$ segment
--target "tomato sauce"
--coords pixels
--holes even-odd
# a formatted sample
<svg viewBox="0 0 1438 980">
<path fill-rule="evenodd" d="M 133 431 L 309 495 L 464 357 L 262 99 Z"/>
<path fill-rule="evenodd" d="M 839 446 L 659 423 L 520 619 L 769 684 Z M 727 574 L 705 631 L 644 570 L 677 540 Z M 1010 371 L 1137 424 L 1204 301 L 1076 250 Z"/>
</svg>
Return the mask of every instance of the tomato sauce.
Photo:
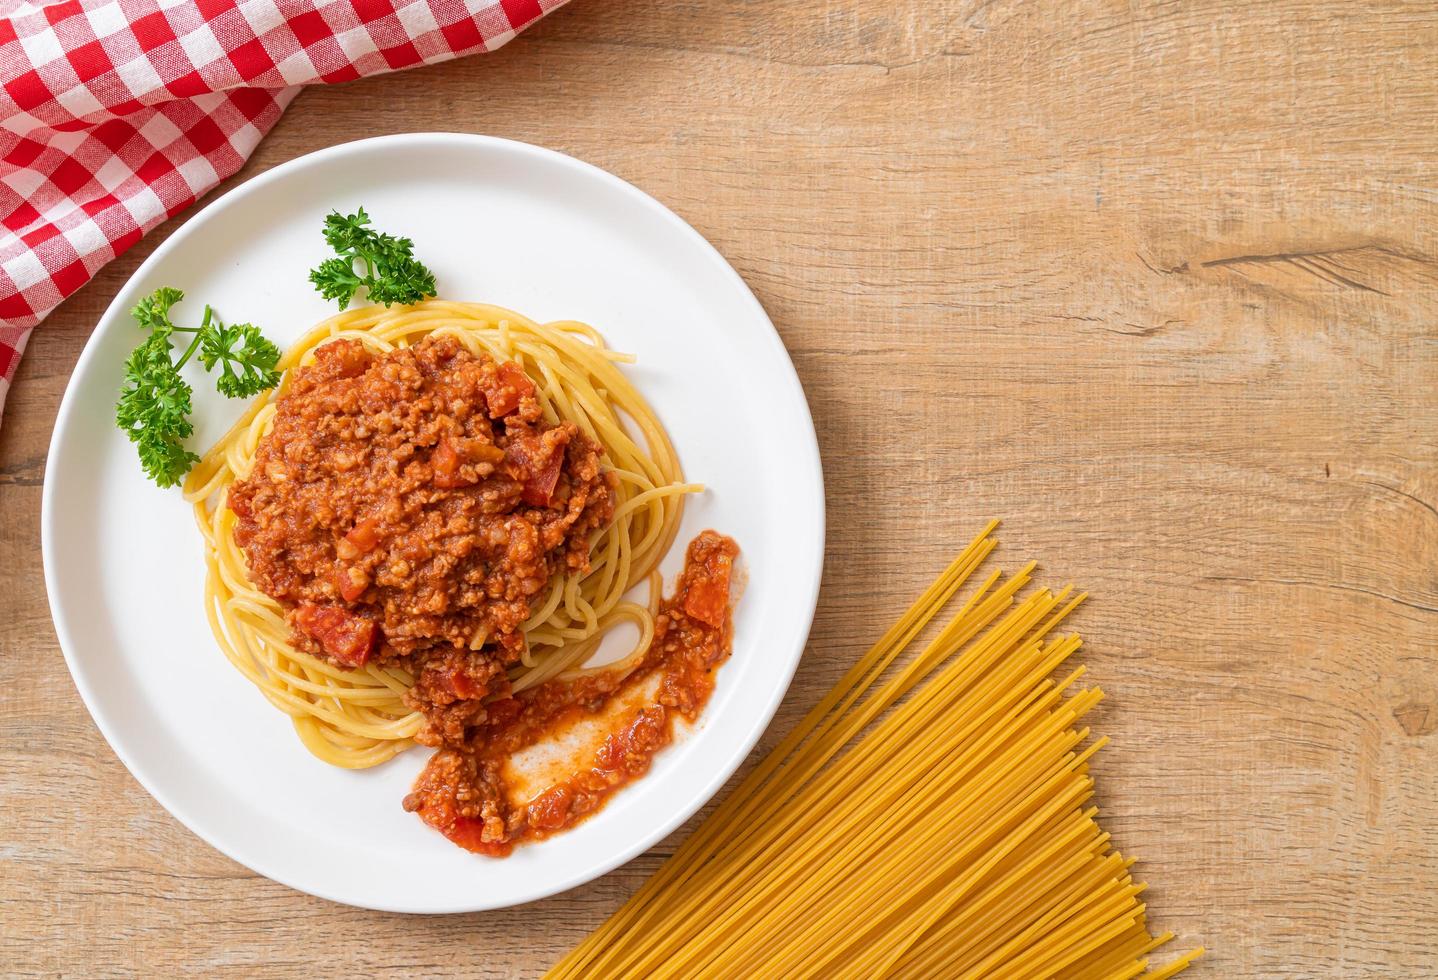
<svg viewBox="0 0 1438 980">
<path fill-rule="evenodd" d="M 691 542 L 675 593 L 660 603 L 653 642 L 638 666 L 628 673 L 601 671 L 569 681 L 553 681 L 487 704 L 485 721 L 472 729 L 463 746 L 440 749 L 431 759 L 403 804 L 462 848 L 492 856 L 507 855 L 517 843 L 542 838 L 571 827 L 599 809 L 616 790 L 646 773 L 656 753 L 673 740 L 676 719 L 695 720 L 713 691 L 715 671 L 731 653 L 730 590 L 737 545 L 725 536 L 706 530 Z M 568 772 L 522 802 L 514 802 L 512 781 L 505 776 L 506 763 L 519 753 L 583 719 L 605 716 L 608 731 L 601 744 Z"/>
<path fill-rule="evenodd" d="M 254 584 L 285 607 L 296 647 L 349 668 L 377 661 L 424 673 L 431 659 L 447 660 L 479 634 L 493 641 L 472 657 L 510 665 L 523 653 L 521 625 L 530 617 L 533 603 L 556 574 L 588 568 L 589 537 L 613 517 L 614 477 L 601 468 L 601 447 L 570 422 L 547 423 L 532 382 L 519 364 L 470 353 L 454 336 L 434 335 L 408 347 L 374 355 L 353 338 L 332 341 L 316 348 L 313 364 L 296 369 L 277 403 L 271 431 L 258 444 L 251 473 L 230 485 L 226 501 L 237 517 L 235 536 Z M 438 745 L 460 724 L 448 702 L 421 684 L 410 701 L 430 722 L 422 740 Z"/>
</svg>

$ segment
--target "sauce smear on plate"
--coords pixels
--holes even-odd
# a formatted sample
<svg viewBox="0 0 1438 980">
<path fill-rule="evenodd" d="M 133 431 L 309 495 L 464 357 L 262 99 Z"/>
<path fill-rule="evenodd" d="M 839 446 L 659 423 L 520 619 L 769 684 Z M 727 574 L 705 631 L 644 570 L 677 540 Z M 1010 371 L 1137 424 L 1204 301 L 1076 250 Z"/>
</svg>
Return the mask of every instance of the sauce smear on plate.
<svg viewBox="0 0 1438 980">
<path fill-rule="evenodd" d="M 660 604 L 653 641 L 635 670 L 592 673 L 569 681 L 557 680 L 487 703 L 487 719 L 470 733 L 463 750 L 442 748 L 430 760 L 403 805 L 462 848 L 492 856 L 507 855 L 516 843 L 543 838 L 572 826 L 599 809 L 614 791 L 647 772 L 655 753 L 673 740 L 676 716 L 692 722 L 706 703 L 714 687 L 714 672 L 729 655 L 732 638 L 729 593 L 737 545 L 729 537 L 705 530 L 690 543 L 676 592 Z M 527 799 L 516 803 L 506 765 L 515 755 L 575 723 L 605 715 L 607 735 L 586 760 Z"/>
</svg>

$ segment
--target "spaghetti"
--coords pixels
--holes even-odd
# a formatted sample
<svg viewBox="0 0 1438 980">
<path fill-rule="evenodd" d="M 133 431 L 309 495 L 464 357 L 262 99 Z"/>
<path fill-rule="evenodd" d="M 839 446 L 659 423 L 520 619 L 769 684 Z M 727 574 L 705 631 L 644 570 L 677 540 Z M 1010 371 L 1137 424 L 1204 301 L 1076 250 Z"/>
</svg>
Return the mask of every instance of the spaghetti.
<svg viewBox="0 0 1438 980">
<path fill-rule="evenodd" d="M 1173 936 L 1151 934 L 1128 861 L 1112 850 L 1096 819 L 1088 761 L 1104 740 L 1083 746 L 1089 731 L 1079 721 L 1103 696 L 1098 689 L 1069 690 L 1083 674 L 1082 666 L 1055 682 L 1050 677 L 1081 645 L 1077 635 L 1049 636 L 1084 597 L 1041 590 L 1019 599 L 1033 564 L 1005 581 L 994 571 L 950 620 L 902 669 L 890 668 L 996 547 L 991 524 L 626 904 L 546 975 L 553 980 L 582 977 L 784 977 L 788 978 L 1171 977 L 1203 952 L 1200 948 L 1148 974 L 1150 953 Z"/>
<path fill-rule="evenodd" d="M 702 488 L 684 482 L 674 449 L 654 412 L 616 366 L 633 358 L 610 350 L 594 328 L 572 320 L 543 324 L 490 305 L 432 300 L 410 307 L 353 309 L 320 323 L 285 354 L 278 367 L 286 373 L 279 388 L 262 395 L 190 473 L 183 488 L 206 544 L 206 611 L 213 633 L 225 655 L 277 708 L 289 715 L 303 744 L 318 757 L 339 767 L 362 768 L 380 764 L 409 747 L 426 720 L 404 700 L 416 679 L 400 665 L 371 663 L 349 670 L 295 647 L 282 605 L 251 582 L 244 553 L 234 540 L 238 517 L 225 503 L 230 484 L 248 477 L 296 366 L 314 363 L 316 348 L 336 340 L 353 339 L 377 355 L 415 344 L 423 338 L 453 336 L 472 354 L 518 364 L 533 383 L 546 424 L 572 423 L 602 451 L 604 469 L 613 476 L 613 518 L 590 537 L 588 569 L 557 573 L 534 603 L 523 627 L 522 661 L 508 671 L 510 688 L 517 693 L 551 679 L 581 676 L 607 631 L 623 621 L 637 625 L 640 639 L 627 655 L 604 669 L 619 672 L 640 663 L 654 634 L 654 618 L 659 599 L 658 565 L 676 537 L 685 494 Z M 648 582 L 648 602 L 626 600 L 627 591 Z M 477 650 L 488 638 L 480 633 L 469 644 Z"/>
</svg>

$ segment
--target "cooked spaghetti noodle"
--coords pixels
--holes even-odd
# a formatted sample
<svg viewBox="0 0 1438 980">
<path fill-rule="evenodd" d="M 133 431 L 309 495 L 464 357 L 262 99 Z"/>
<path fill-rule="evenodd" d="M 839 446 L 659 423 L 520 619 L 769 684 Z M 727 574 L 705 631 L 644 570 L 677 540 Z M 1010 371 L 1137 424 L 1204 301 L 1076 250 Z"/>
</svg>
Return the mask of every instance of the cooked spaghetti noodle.
<svg viewBox="0 0 1438 980">
<path fill-rule="evenodd" d="M 639 627 L 634 649 L 609 670 L 640 662 L 652 637 L 659 594 L 658 564 L 675 541 L 685 494 L 702 488 L 685 483 L 673 447 L 654 412 L 616 366 L 633 358 L 608 349 L 595 328 L 572 320 L 541 324 L 502 308 L 480 304 L 432 300 L 410 307 L 353 309 L 320 323 L 285 354 L 278 367 L 286 373 L 279 388 L 262 395 L 190 473 L 183 488 L 206 544 L 206 610 L 214 636 L 229 660 L 278 708 L 290 716 L 301 740 L 318 758 L 349 769 L 379 765 L 410 746 L 425 719 L 403 700 L 415 679 L 401 666 L 372 663 L 348 670 L 294 646 L 283 606 L 251 583 L 244 553 L 235 541 L 236 514 L 225 505 L 228 487 L 249 475 L 295 367 L 312 363 L 316 347 L 348 337 L 379 355 L 430 336 L 453 335 L 472 354 L 518 363 L 532 381 L 547 424 L 570 422 L 602 449 L 603 467 L 614 476 L 614 518 L 589 538 L 589 569 L 556 574 L 522 626 L 525 642 L 522 661 L 509 671 L 513 690 L 520 691 L 556 677 L 581 674 L 609 628 L 626 621 Z M 625 598 L 626 592 L 647 581 L 648 601 L 642 604 Z M 478 650 L 488 637 L 474 635 L 470 647 Z"/>
<path fill-rule="evenodd" d="M 1147 974 L 1150 954 L 1173 935 L 1152 935 L 1129 868 L 1097 823 L 1088 761 L 1104 740 L 1083 746 L 1089 731 L 1078 723 L 1102 696 L 1097 688 L 1065 693 L 1083 673 L 1081 666 L 1057 682 L 1049 678 L 1080 645 L 1077 635 L 1048 636 L 1084 598 L 1040 590 L 1020 600 L 1032 563 L 1003 583 L 997 571 L 985 580 L 946 626 L 901 669 L 889 668 L 970 578 L 995 546 L 990 525 L 629 901 L 548 973 L 547 978 L 935 978 L 1166 978 L 1187 967 L 1201 948 Z"/>
</svg>

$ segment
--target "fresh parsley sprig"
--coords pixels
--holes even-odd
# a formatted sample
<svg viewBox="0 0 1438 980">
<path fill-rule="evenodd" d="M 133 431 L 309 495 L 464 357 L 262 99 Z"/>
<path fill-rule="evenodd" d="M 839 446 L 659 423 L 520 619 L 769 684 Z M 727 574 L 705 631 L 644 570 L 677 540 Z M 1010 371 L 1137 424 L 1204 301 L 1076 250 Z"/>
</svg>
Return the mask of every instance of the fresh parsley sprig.
<svg viewBox="0 0 1438 980">
<path fill-rule="evenodd" d="M 200 360 L 208 372 L 219 364 L 222 372 L 216 379 L 217 390 L 228 397 L 246 397 L 275 386 L 280 378 L 274 369 L 280 355 L 278 348 L 261 334 L 258 328 L 248 323 L 225 326 L 216 319 L 209 329 L 198 333 Z M 211 308 L 206 306 L 206 319 L 211 316 Z"/>
<path fill-rule="evenodd" d="M 162 488 L 177 485 L 200 458 L 182 444 L 194 432 L 190 417 L 193 390 L 179 372 L 196 352 L 207 371 L 222 367 L 215 386 L 228 397 L 248 397 L 275 386 L 280 379 L 276 366 L 281 352 L 251 324 L 226 325 L 208 304 L 199 327 L 178 327 L 170 317 L 170 309 L 183 299 L 183 291 L 164 286 L 142 300 L 131 314 L 148 336 L 126 359 L 125 380 L 116 409 L 117 426 L 135 443 L 145 474 Z M 173 357 L 172 335 L 194 335 L 177 362 Z"/>
<path fill-rule="evenodd" d="M 413 243 L 410 239 L 388 235 L 373 229 L 368 215 L 361 206 L 353 215 L 342 215 L 336 210 L 325 218 L 324 238 L 337 254 L 310 271 L 309 279 L 325 299 L 337 301 L 339 310 L 345 309 L 360 288 L 365 288 L 369 301 L 389 306 L 396 303 L 412 304 L 436 295 L 434 274 L 413 256 Z"/>
</svg>

